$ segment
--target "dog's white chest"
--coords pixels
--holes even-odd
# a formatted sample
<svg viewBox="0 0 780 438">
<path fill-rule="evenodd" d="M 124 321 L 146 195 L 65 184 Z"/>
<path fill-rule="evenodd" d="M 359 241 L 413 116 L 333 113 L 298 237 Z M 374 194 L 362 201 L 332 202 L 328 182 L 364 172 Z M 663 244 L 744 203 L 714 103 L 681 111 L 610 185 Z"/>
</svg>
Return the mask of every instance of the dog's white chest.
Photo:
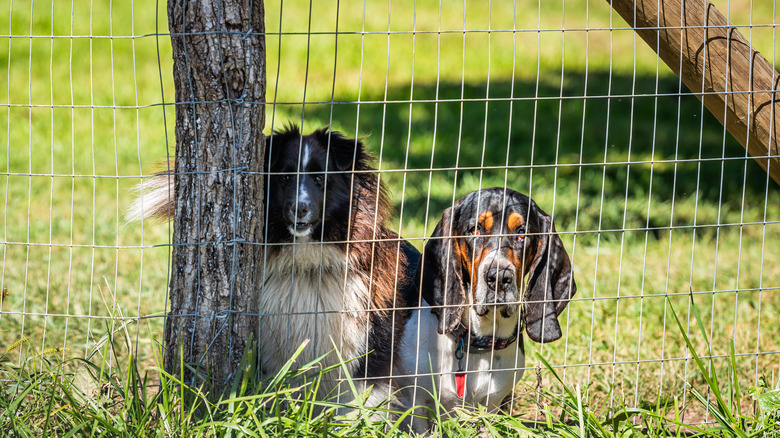
<svg viewBox="0 0 780 438">
<path fill-rule="evenodd" d="M 263 371 L 266 375 L 276 373 L 303 342 L 308 340 L 308 344 L 296 361 L 298 367 L 336 348 L 345 360 L 353 359 L 365 353 L 368 328 L 368 300 L 364 280 L 354 272 L 348 272 L 346 253 L 332 245 L 306 244 L 285 247 L 266 264 L 264 285 L 261 291 L 261 327 L 260 336 Z M 330 353 L 320 364 L 324 367 L 338 363 L 338 356 Z"/>
<path fill-rule="evenodd" d="M 464 365 L 464 369 L 473 371 L 465 374 L 464 378 L 465 390 L 464 398 L 472 405 L 478 404 L 491 407 L 499 405 L 512 389 L 523 374 L 524 360 L 522 353 L 517 354 L 519 350 L 515 344 L 505 349 L 493 351 L 466 354 L 468 359 Z M 454 365 L 456 371 L 459 367 L 456 359 Z"/>
<path fill-rule="evenodd" d="M 512 390 L 523 374 L 524 354 L 520 344 L 522 337 L 505 349 L 466 354 L 459 363 L 455 353 L 458 346 L 453 336 L 437 334 L 438 319 L 427 307 L 414 311 L 406 325 L 402 342 L 401 367 L 396 371 L 397 375 L 406 376 L 398 379 L 403 389 L 402 399 L 405 406 L 425 406 L 435 410 L 435 404 L 431 394 L 438 394 L 442 406 L 449 410 L 461 405 L 472 406 L 483 405 L 494 411 Z M 463 398 L 458 395 L 458 383 L 456 375 L 460 370 L 465 370 Z M 425 421 L 423 426 L 416 421 L 412 421 L 414 430 L 422 431 L 427 430 L 429 426 Z"/>
</svg>

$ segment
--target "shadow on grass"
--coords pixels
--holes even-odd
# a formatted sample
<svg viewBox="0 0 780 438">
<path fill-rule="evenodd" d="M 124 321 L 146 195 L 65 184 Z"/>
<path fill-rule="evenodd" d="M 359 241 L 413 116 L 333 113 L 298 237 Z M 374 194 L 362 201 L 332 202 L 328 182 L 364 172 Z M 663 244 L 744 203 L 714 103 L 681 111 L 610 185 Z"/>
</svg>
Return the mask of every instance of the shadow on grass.
<svg viewBox="0 0 780 438">
<path fill-rule="evenodd" d="M 448 82 L 389 88 L 387 93 L 363 93 L 361 103 L 309 104 L 305 106 L 306 131 L 332 122 L 333 127 L 350 135 L 369 135 L 366 140 L 385 170 L 405 168 L 408 172 L 388 172 L 384 177 L 398 208 L 403 208 L 404 221 L 434 223 L 453 199 L 479 187 L 507 186 L 532 195 L 548 212 L 554 212 L 559 230 L 573 231 L 633 229 L 647 229 L 657 235 L 670 227 L 762 220 L 765 205 L 777 204 L 773 181 L 767 197 L 767 177 L 754 160 L 744 160 L 745 151 L 701 104 L 673 77 L 619 75 L 602 72 L 567 72 L 561 81 L 560 72 L 545 72 L 539 80 L 495 80 L 487 84 Z M 300 120 L 301 107 L 279 107 L 278 119 Z M 356 96 L 338 96 L 336 101 L 357 101 Z M 743 205 L 750 207 L 740 220 Z"/>
</svg>

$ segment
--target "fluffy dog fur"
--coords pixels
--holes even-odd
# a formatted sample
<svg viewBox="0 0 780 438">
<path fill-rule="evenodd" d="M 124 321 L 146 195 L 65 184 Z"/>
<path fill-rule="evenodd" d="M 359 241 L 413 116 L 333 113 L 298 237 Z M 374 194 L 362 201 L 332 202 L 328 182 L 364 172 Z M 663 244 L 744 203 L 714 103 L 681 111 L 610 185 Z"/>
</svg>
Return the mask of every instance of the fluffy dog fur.
<svg viewBox="0 0 780 438">
<path fill-rule="evenodd" d="M 268 137 L 266 144 L 267 180 L 266 249 L 262 284 L 258 285 L 261 305 L 260 355 L 263 374 L 275 374 L 304 341 L 310 341 L 296 363 L 304 364 L 331 351 L 335 346 L 346 361 L 350 374 L 365 384 L 376 383 L 371 394 L 375 404 L 391 394 L 388 377 L 393 367 L 394 350 L 411 311 L 399 310 L 407 305 L 406 296 L 416 297 L 413 274 L 418 268 L 419 252 L 384 225 L 393 211 L 384 188 L 370 163 L 372 159 L 361 142 L 324 129 L 303 136 L 296 127 L 291 126 Z M 138 218 L 153 216 L 168 217 L 174 178 L 168 175 L 158 175 L 148 182 L 143 201 L 145 211 L 140 211 L 140 198 L 130 210 L 129 217 Z M 335 395 L 337 372 L 332 372 L 322 383 L 318 396 Z M 320 364 L 324 367 L 338 364 L 337 356 L 331 352 Z"/>
<path fill-rule="evenodd" d="M 472 406 L 481 405 L 497 410 L 523 373 L 524 362 L 523 329 L 535 342 L 551 342 L 563 336 L 557 318 L 576 291 L 570 261 L 550 217 L 527 196 L 506 188 L 492 188 L 470 193 L 445 211 L 424 250 L 420 309 L 414 311 L 405 328 L 400 366 L 396 374 L 407 376 L 399 379 L 402 389 L 401 403 L 406 407 L 424 406 L 416 412 L 423 417 L 412 420 L 412 429 L 423 431 L 431 427 L 429 410 L 435 410 L 434 393 L 445 408 L 451 411 L 458 405 Z M 523 280 L 527 273 L 528 279 L 523 296 Z"/>
</svg>

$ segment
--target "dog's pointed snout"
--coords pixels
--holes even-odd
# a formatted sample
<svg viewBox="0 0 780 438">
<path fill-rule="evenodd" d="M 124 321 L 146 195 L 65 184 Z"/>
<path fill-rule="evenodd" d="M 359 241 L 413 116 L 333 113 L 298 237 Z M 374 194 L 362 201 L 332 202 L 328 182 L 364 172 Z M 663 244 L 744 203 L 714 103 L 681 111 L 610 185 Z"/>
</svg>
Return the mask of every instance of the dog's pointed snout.
<svg viewBox="0 0 780 438">
<path fill-rule="evenodd" d="M 304 201 L 299 201 L 297 204 L 297 217 L 298 219 L 302 219 L 306 218 L 309 214 L 311 210 L 311 203 L 306 200 L 302 200 Z"/>
<path fill-rule="evenodd" d="M 286 210 L 286 216 L 290 222 L 308 222 L 312 215 L 312 211 L 314 207 L 310 200 L 298 200 L 298 202 L 292 202 L 288 203 Z"/>
</svg>

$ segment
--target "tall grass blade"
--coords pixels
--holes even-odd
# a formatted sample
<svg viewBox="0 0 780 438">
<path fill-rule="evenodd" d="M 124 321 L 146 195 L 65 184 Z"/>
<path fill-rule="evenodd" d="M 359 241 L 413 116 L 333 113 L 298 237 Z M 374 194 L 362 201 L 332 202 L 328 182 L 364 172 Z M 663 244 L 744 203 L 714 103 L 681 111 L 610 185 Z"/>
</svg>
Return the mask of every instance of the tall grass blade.
<svg viewBox="0 0 780 438">
<path fill-rule="evenodd" d="M 734 427 L 737 423 L 735 418 L 728 405 L 724 402 L 715 372 L 709 371 L 697 353 L 682 324 L 676 312 L 672 303 L 670 301 L 669 305 L 672 315 L 685 342 L 702 376 L 705 380 L 716 399 L 717 407 L 713 407 L 703 395 L 691 385 L 689 384 L 695 397 L 706 406 L 709 411 L 713 414 L 721 425 L 727 428 L 736 435 L 743 437 L 747 435 L 744 432 Z M 689 297 L 691 305 L 695 318 L 705 340 L 708 338 L 691 293 Z M 710 359 L 711 370 L 713 368 L 712 359 Z"/>
</svg>

